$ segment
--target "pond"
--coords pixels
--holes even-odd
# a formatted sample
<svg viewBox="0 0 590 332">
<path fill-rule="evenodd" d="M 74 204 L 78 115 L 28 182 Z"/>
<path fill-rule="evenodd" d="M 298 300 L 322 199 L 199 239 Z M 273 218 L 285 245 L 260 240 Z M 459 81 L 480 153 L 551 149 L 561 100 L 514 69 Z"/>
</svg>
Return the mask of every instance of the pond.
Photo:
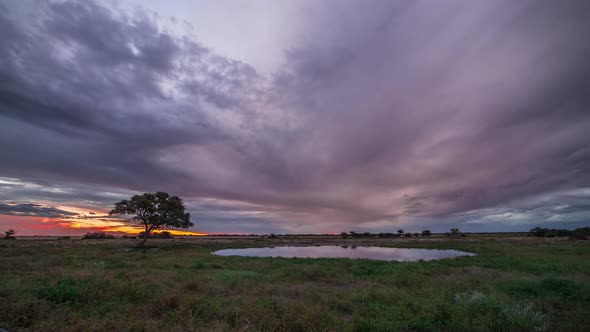
<svg viewBox="0 0 590 332">
<path fill-rule="evenodd" d="M 337 258 L 368 259 L 390 261 L 415 261 L 424 260 L 424 261 L 465 256 L 472 256 L 476 254 L 454 250 L 423 249 L 409 248 L 399 248 L 356 246 L 308 246 L 304 247 L 288 246 L 281 247 L 246 248 L 244 249 L 224 249 L 213 252 L 214 255 L 223 256 L 266 257 L 301 258 Z"/>
</svg>

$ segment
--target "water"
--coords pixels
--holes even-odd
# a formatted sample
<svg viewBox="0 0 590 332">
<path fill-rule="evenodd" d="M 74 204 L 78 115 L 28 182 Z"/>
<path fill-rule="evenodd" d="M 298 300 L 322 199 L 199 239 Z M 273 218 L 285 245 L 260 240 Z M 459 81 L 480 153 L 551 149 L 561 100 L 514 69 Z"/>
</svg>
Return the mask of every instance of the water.
<svg viewBox="0 0 590 332">
<path fill-rule="evenodd" d="M 457 257 L 462 256 L 472 256 L 476 254 L 454 250 L 421 249 L 409 248 L 397 248 L 354 246 L 310 246 L 304 247 L 284 246 L 282 247 L 248 248 L 242 249 L 224 249 L 213 252 L 214 255 L 227 256 L 261 257 L 308 258 L 337 258 L 368 259 L 390 261 L 405 261 L 432 260 Z"/>
</svg>

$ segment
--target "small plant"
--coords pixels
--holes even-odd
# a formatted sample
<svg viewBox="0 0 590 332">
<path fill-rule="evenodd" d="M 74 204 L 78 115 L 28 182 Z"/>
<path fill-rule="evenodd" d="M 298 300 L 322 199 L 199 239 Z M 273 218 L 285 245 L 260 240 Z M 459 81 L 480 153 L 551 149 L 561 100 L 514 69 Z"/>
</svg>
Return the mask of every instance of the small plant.
<svg viewBox="0 0 590 332">
<path fill-rule="evenodd" d="M 425 236 L 427 237 L 432 235 L 431 231 L 429 230 L 423 230 L 421 234 L 423 235 L 421 236 Z"/>
</svg>

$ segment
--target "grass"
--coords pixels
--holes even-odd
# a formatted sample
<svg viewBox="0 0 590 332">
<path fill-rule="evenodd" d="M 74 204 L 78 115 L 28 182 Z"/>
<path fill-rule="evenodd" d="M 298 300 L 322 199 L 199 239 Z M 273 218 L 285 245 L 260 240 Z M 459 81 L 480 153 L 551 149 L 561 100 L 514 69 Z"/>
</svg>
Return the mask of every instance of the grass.
<svg viewBox="0 0 590 332">
<path fill-rule="evenodd" d="M 120 250 L 133 245 L 133 240 L 0 241 L 0 327 L 13 331 L 102 331 L 107 330 L 130 331 L 398 331 L 467 330 L 536 331 L 584 331 L 590 326 L 590 242 L 547 239 L 478 237 L 474 235 L 463 239 L 400 240 L 396 239 L 266 239 L 262 241 L 257 238 L 151 240 L 151 248 L 126 251 Z M 477 256 L 435 261 L 404 263 L 363 260 L 220 257 L 209 255 L 215 249 L 255 246 L 322 243 L 456 249 L 475 252 Z"/>
</svg>

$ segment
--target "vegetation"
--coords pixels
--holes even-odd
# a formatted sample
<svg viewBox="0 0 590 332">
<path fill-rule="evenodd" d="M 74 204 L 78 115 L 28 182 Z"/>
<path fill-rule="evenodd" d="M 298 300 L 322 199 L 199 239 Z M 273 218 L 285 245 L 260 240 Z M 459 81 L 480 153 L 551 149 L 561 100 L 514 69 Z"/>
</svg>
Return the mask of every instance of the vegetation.
<svg viewBox="0 0 590 332">
<path fill-rule="evenodd" d="M 514 237 L 510 235 L 489 237 L 474 235 L 464 238 L 454 238 L 434 235 L 429 238 L 343 238 L 338 237 L 275 239 L 255 237 L 170 239 L 154 242 L 154 248 L 126 248 L 128 240 L 114 240 L 98 242 L 21 240 L 0 242 L 0 327 L 12 331 L 197 331 L 201 330 L 280 331 L 429 331 L 437 330 L 584 331 L 590 324 L 590 246 L 588 241 L 576 241 L 560 238 Z M 472 257 L 408 263 L 339 259 L 300 259 L 223 257 L 210 255 L 214 249 L 302 244 L 395 246 L 462 250 L 478 254 Z"/>
<path fill-rule="evenodd" d="M 150 238 L 161 239 L 172 239 L 173 237 L 171 233 L 167 231 L 162 231 L 164 232 L 155 232 L 149 235 Z M 140 232 L 138 236 L 139 238 L 143 238 L 145 237 L 145 233 L 144 232 Z M 132 237 L 128 237 L 126 238 L 130 238 Z"/>
<path fill-rule="evenodd" d="M 360 233 L 352 231 L 350 233 L 342 232 L 341 235 L 342 238 L 387 238 L 406 237 L 410 237 L 414 236 L 415 237 L 423 236 L 425 237 L 433 235 L 430 230 L 426 230 L 421 233 L 407 233 L 400 229 L 395 233 L 374 233 L 366 232 Z M 283 237 L 283 235 L 280 236 Z"/>
<path fill-rule="evenodd" d="M 82 237 L 82 239 L 113 239 L 116 237 L 113 235 L 107 234 L 104 232 L 88 232 L 87 234 Z"/>
<path fill-rule="evenodd" d="M 124 239 L 137 239 L 137 236 L 128 235 L 124 234 L 126 235 L 122 235 L 121 238 Z"/>
<path fill-rule="evenodd" d="M 5 236 L 2 238 L 8 240 L 17 239 L 14 236 L 16 232 L 14 230 L 10 229 L 11 230 L 5 231 Z"/>
<path fill-rule="evenodd" d="M 455 236 L 455 237 L 459 236 L 463 235 L 462 234 L 459 230 L 458 228 L 451 228 L 450 231 L 449 235 L 451 236 Z"/>
<path fill-rule="evenodd" d="M 110 211 L 110 215 L 118 215 L 127 216 L 132 215 L 124 222 L 138 223 L 145 228 L 140 246 L 143 246 L 152 231 L 157 229 L 166 228 L 187 228 L 194 225 L 190 221 L 190 214 L 186 212 L 182 199 L 164 192 L 158 192 L 154 193 L 145 193 L 141 195 L 134 195 L 129 200 L 125 200 L 115 203 L 114 209 Z"/>
<path fill-rule="evenodd" d="M 539 237 L 575 237 L 581 239 L 586 239 L 590 234 L 590 227 L 578 228 L 574 230 L 560 229 L 552 229 L 536 227 L 529 231 L 529 235 Z"/>
</svg>

